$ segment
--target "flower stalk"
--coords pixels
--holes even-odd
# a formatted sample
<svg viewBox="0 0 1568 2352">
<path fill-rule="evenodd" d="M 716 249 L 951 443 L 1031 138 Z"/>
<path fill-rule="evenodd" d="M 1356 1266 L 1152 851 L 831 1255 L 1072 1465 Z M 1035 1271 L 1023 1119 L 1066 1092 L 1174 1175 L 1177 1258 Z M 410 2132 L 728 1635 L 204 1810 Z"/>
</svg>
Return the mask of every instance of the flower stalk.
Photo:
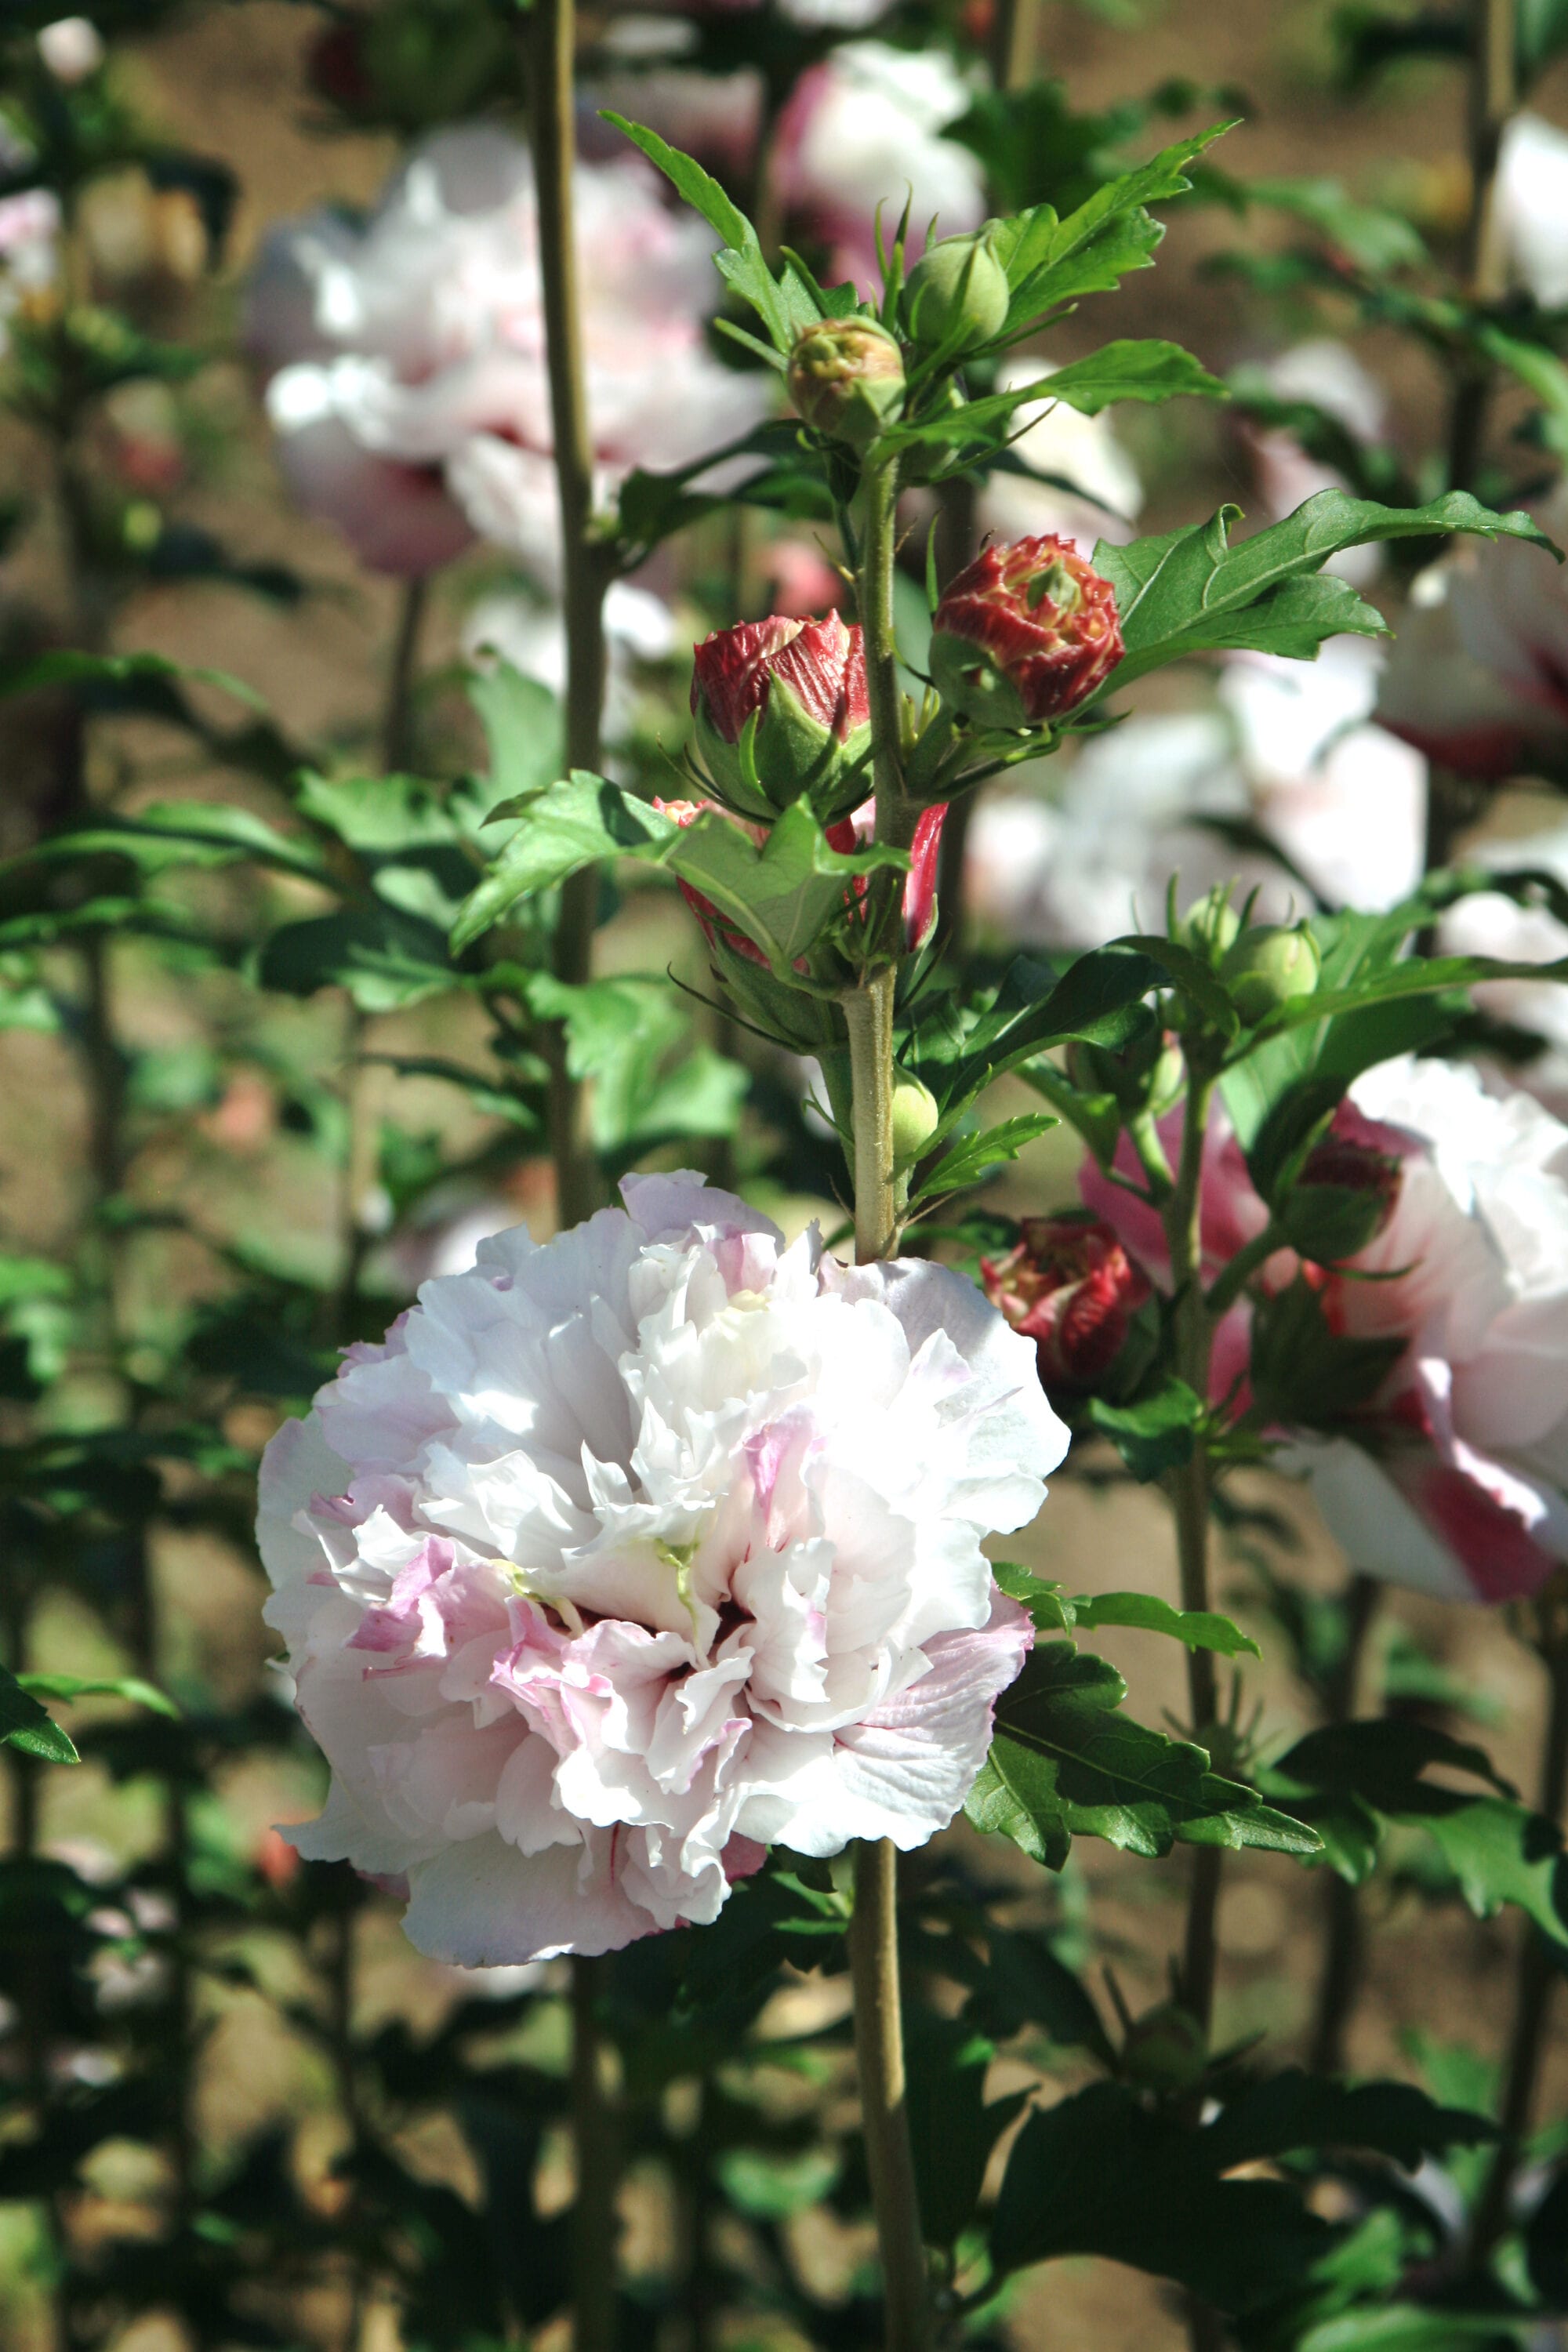
<svg viewBox="0 0 1568 2352">
<path fill-rule="evenodd" d="M 599 770 L 606 658 L 602 612 L 610 570 L 594 523 L 594 449 L 589 426 L 574 208 L 575 0 L 543 0 L 531 12 L 527 37 L 532 139 L 538 208 L 541 278 L 554 463 L 562 527 L 562 597 L 566 651 L 564 748 L 567 769 Z M 572 2094 L 577 2183 L 573 2237 L 574 2352 L 612 2352 L 616 2336 L 616 2177 L 614 2122 L 605 2096 L 596 2015 L 598 1965 L 580 1957 L 572 1962 L 574 2047 Z M 552 1024 L 546 1043 L 558 1223 L 565 1228 L 593 1213 L 598 1184 L 582 1083 L 570 1071 L 564 1024 Z M 560 892 L 553 946 L 554 976 L 576 987 L 589 978 L 599 877 L 591 866 L 566 880 Z"/>
<path fill-rule="evenodd" d="M 855 1900 L 848 1938 L 862 2124 L 883 2274 L 886 2352 L 928 2352 L 932 2340 L 931 2297 L 907 2106 L 898 1942 L 896 1848 L 886 1839 L 855 1848 Z M 897 1248 L 900 1211 L 894 1165 L 894 1001 L 902 890 L 900 875 L 879 873 L 870 878 L 866 934 L 867 961 L 861 982 L 841 999 L 847 1032 L 851 1087 L 856 1257 L 862 1265 L 889 1255 Z M 893 606 L 897 488 L 896 463 L 872 461 L 867 467 L 858 586 L 869 701 L 878 839 L 909 846 L 917 815 L 903 796 Z"/>
<path fill-rule="evenodd" d="M 605 546 L 595 529 L 593 443 L 590 436 L 574 218 L 575 0 L 549 0 L 533 10 L 530 21 L 531 123 L 538 205 L 541 273 L 555 471 L 562 524 L 562 599 L 566 646 L 565 754 L 567 768 L 598 772 L 605 666 L 603 604 L 610 576 Z M 568 1070 L 565 1035 L 558 1025 L 549 1040 L 552 1146 L 557 1172 L 559 1221 L 563 1227 L 578 1222 L 596 1206 L 595 1168 L 586 1129 L 583 1087 Z M 579 986 L 589 977 L 598 881 L 593 867 L 562 885 L 552 956 L 557 979 Z"/>
</svg>

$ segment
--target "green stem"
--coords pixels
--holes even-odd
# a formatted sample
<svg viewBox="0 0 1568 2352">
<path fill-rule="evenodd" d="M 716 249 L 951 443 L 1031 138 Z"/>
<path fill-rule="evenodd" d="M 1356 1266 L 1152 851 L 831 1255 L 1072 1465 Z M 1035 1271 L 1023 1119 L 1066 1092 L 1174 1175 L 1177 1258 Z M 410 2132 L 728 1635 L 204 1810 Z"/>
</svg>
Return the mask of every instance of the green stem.
<svg viewBox="0 0 1568 2352">
<path fill-rule="evenodd" d="M 1469 89 L 1469 150 L 1471 196 L 1464 243 L 1463 270 L 1471 299 L 1483 305 L 1497 302 L 1506 291 L 1505 258 L 1494 225 L 1497 171 L 1503 134 L 1520 101 L 1517 77 L 1517 0 L 1472 0 L 1472 46 Z M 1458 367 L 1451 397 L 1448 439 L 1448 488 L 1458 489 L 1472 488 L 1480 462 L 1494 372 L 1484 359 L 1465 356 Z"/>
<path fill-rule="evenodd" d="M 928 2352 L 932 2341 L 929 2274 L 922 2237 L 907 2108 L 897 1929 L 897 1853 L 889 1841 L 858 1843 L 855 1850 L 855 1900 L 848 1941 L 854 2000 L 854 2025 L 863 2128 L 884 2280 L 886 2352 Z"/>
<path fill-rule="evenodd" d="M 1360 1891 L 1355 1885 L 1332 1870 L 1328 1875 L 1325 1947 L 1308 2062 L 1312 2073 L 1330 2075 L 1342 2071 L 1345 2056 L 1345 2035 L 1361 1979 L 1364 1940 Z M 1381 1596 L 1377 1580 L 1359 1572 L 1351 1577 L 1344 1597 L 1346 1643 L 1326 1695 L 1326 1718 L 1331 1725 L 1349 1721 L 1357 1715 L 1369 1636 Z"/>
<path fill-rule="evenodd" d="M 555 470 L 562 526 L 563 614 L 566 644 L 565 755 L 568 767 L 598 772 L 605 663 L 602 605 L 610 573 L 594 517 L 594 453 L 588 419 L 574 214 L 574 0 L 542 0 L 532 12 L 530 29 L 531 121 L 539 214 L 540 261 Z M 550 1037 L 552 1131 L 561 1224 L 574 1224 L 597 1206 L 597 1170 L 587 1129 L 582 1083 L 569 1072 L 565 1031 L 558 1024 Z M 556 978 L 575 987 L 590 977 L 598 880 L 595 868 L 568 878 L 560 892 L 552 961 Z"/>
<path fill-rule="evenodd" d="M 1187 1048 L 1187 1092 L 1181 1156 L 1163 1220 L 1172 1270 L 1176 1371 L 1200 1397 L 1207 1397 L 1214 1324 L 1204 1292 L 1201 1221 L 1204 1150 L 1216 1075 L 1199 1046 Z M 1182 2003 L 1209 2037 L 1217 1962 L 1217 1915 L 1221 1879 L 1221 1850 L 1199 1845 L 1193 1855 L 1181 1979 Z M 1211 1473 L 1206 1447 L 1200 1439 L 1189 1462 L 1167 1475 L 1177 1542 L 1181 1603 L 1184 1610 L 1206 1611 L 1210 1605 L 1208 1562 Z M 1217 1692 L 1213 1654 L 1194 1649 L 1187 1654 L 1187 1669 L 1193 1738 L 1207 1746 L 1217 1720 Z M 1190 2352 L 1216 2352 L 1225 2338 L 1216 2313 L 1194 2296 L 1185 2302 Z"/>
<path fill-rule="evenodd" d="M 923 2242 L 907 2107 L 898 1944 L 896 1850 L 887 1840 L 855 1848 L 855 1904 L 849 1936 L 855 2038 L 864 2136 L 883 2275 L 886 2352 L 929 2352 L 932 2327 L 930 2279 Z M 897 1246 L 900 1206 L 893 1166 L 894 1002 L 900 929 L 901 877 L 878 874 L 868 892 L 863 979 L 840 1000 L 848 1035 L 857 1263 L 887 1258 Z M 908 846 L 915 815 L 903 793 L 893 606 L 897 485 L 896 461 L 867 467 L 858 589 L 870 705 L 878 838 Z"/>
<path fill-rule="evenodd" d="M 1560 1973 L 1555 1954 L 1539 1930 L 1527 1919 L 1522 1927 L 1512 2027 L 1505 2063 L 1499 2146 L 1477 2208 L 1470 2245 L 1475 2260 L 1484 2261 L 1507 2230 L 1510 2192 L 1522 2146 L 1531 2126 L 1542 2066 L 1548 2049 L 1548 2029 L 1553 1987 Z M 1568 1597 L 1542 1602 L 1540 1649 L 1551 1680 L 1548 1717 L 1542 1767 L 1540 1810 L 1548 1820 L 1562 1824 L 1568 1798 Z"/>
<path fill-rule="evenodd" d="M 399 773 L 408 767 L 411 756 L 413 694 L 416 675 L 419 640 L 427 602 L 428 582 L 423 576 L 408 580 L 403 588 L 395 638 L 382 730 L 382 761 L 387 773 Z"/>
</svg>

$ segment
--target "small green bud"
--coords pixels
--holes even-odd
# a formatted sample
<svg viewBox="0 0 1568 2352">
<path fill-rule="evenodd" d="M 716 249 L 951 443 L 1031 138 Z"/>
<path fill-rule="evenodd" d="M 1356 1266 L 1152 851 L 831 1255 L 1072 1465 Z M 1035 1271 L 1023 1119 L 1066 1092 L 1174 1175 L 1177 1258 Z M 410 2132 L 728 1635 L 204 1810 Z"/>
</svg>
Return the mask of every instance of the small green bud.
<svg viewBox="0 0 1568 2352">
<path fill-rule="evenodd" d="M 1245 1023 L 1258 1024 L 1285 1003 L 1314 993 L 1321 975 L 1321 959 L 1315 940 L 1306 929 L 1268 925 L 1250 927 L 1235 941 L 1225 957 L 1220 970 L 1237 1013 Z"/>
<path fill-rule="evenodd" d="M 927 1148 L 941 1118 L 938 1106 L 929 1088 L 914 1076 L 902 1071 L 896 1073 L 892 1108 L 892 1129 L 895 1173 L 904 1173 L 913 1167 Z"/>
<path fill-rule="evenodd" d="M 1007 276 L 993 243 L 996 224 L 988 224 L 978 232 L 942 240 L 928 249 L 910 272 L 902 297 L 902 317 L 911 340 L 921 350 L 931 351 L 954 340 L 954 357 L 992 341 L 1005 326 L 1011 299 Z"/>
<path fill-rule="evenodd" d="M 1179 923 L 1177 936 L 1178 941 L 1217 967 L 1240 934 L 1240 920 L 1226 894 L 1215 890 L 1192 907 Z"/>
<path fill-rule="evenodd" d="M 1121 2072 L 1137 2085 L 1167 2095 L 1178 2095 L 1191 2089 L 1201 2078 L 1207 2062 L 1205 2037 L 1199 2023 L 1176 2002 L 1167 2002 L 1151 2011 L 1129 2026 L 1121 2055 Z"/>
<path fill-rule="evenodd" d="M 787 372 L 787 388 L 797 415 L 812 428 L 863 450 L 900 415 L 905 391 L 904 358 L 897 340 L 871 318 L 826 320 L 804 331 L 795 343 Z"/>
</svg>

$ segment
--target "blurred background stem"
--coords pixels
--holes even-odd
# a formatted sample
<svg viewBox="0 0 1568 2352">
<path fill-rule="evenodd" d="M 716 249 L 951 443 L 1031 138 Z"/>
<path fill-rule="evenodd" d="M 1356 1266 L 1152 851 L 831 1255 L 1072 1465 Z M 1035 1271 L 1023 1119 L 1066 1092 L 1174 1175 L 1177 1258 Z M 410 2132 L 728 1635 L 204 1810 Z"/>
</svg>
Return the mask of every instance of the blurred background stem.
<svg viewBox="0 0 1568 2352">
<path fill-rule="evenodd" d="M 1510 2192 L 1534 2116 L 1540 2079 L 1548 2048 L 1548 2030 L 1554 1986 L 1563 1970 L 1561 1953 L 1528 1918 L 1521 1920 L 1511 2028 L 1504 2064 L 1500 2124 L 1501 2136 L 1478 2205 L 1472 2233 L 1472 2250 L 1476 2259 L 1485 2261 L 1509 2226 Z M 1554 1824 L 1563 1825 L 1568 1802 L 1568 1590 L 1551 1591 L 1538 1603 L 1536 1645 L 1548 1676 L 1549 1698 L 1538 1801 L 1540 1811 Z"/>
</svg>

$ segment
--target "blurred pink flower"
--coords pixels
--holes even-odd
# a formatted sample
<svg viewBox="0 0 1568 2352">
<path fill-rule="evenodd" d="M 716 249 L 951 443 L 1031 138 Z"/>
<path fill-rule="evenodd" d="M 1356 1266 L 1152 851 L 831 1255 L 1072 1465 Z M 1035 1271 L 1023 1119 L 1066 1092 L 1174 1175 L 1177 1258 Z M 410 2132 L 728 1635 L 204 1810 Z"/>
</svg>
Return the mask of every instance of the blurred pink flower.
<svg viewBox="0 0 1568 2352">
<path fill-rule="evenodd" d="M 1328 1526 L 1355 1566 L 1384 1580 L 1451 1598 L 1500 1601 L 1535 1591 L 1568 1554 L 1568 1130 L 1526 1096 L 1489 1097 L 1475 1071 L 1447 1062 L 1404 1056 L 1359 1077 L 1331 1131 L 1331 1148 L 1349 1148 L 1398 1167 L 1384 1225 L 1343 1267 L 1314 1271 L 1330 1326 L 1351 1339 L 1395 1339 L 1404 1349 L 1372 1403 L 1345 1434 L 1290 1433 L 1281 1465 L 1306 1476 Z M 1202 1213 L 1205 1280 L 1268 1223 L 1234 1135 L 1221 1114 L 1206 1138 Z M 1170 1265 L 1155 1214 L 1090 1164 L 1080 1181 L 1084 1200 L 1167 1288 Z M 1250 1314 L 1244 1305 L 1227 1316 L 1217 1336 L 1213 1393 L 1219 1398 L 1247 1371 Z M 1294 1253 L 1281 1250 L 1262 1269 L 1265 1288 L 1281 1289 L 1300 1269 Z M 1179 1143 L 1180 1113 L 1164 1130 L 1168 1150 Z M 1118 1163 L 1130 1174 L 1137 1166 L 1124 1148 Z"/>
<path fill-rule="evenodd" d="M 1568 767 L 1568 569 L 1529 542 L 1506 539 L 1461 541 L 1416 578 L 1384 673 L 1376 710 L 1380 722 L 1436 761 L 1476 781 L 1499 782 L 1519 773 L 1563 774 Z M 1560 488 L 1537 515 L 1542 527 L 1561 544 L 1568 526 L 1568 495 Z"/>
<path fill-rule="evenodd" d="M 626 1209 L 607 1210 L 541 1248 L 520 1228 L 482 1244 L 473 1271 L 429 1282 L 382 1345 L 353 1347 L 308 1418 L 279 1432 L 262 1464 L 259 1536 L 301 1710 L 334 1768 L 324 1814 L 289 1837 L 307 1858 L 339 1859 L 407 1891 L 409 1937 L 435 1958 L 479 1966 L 617 1948 L 658 1929 L 711 1919 L 773 1840 L 823 1856 L 864 1835 L 916 1848 L 953 1817 L 985 1755 L 994 1697 L 1016 1675 L 1033 1635 L 1026 1615 L 996 1590 L 981 1539 L 1031 1519 L 1068 1436 L 1037 1386 L 1033 1350 L 961 1276 L 926 1261 L 842 1268 L 810 1233 L 794 1245 L 738 1200 L 681 1172 L 625 1181 Z"/>
<path fill-rule="evenodd" d="M 919 255 L 935 215 L 942 236 L 977 227 L 985 212 L 983 168 L 972 152 L 941 134 L 968 110 L 972 89 L 950 57 L 935 47 L 907 51 L 878 41 L 846 42 L 802 76 L 780 117 L 773 164 L 783 205 L 831 249 L 830 277 L 853 281 L 864 297 L 880 290 L 874 229 L 877 206 L 883 205 L 884 240 L 890 245 L 906 196 L 912 194 L 910 258 Z"/>
<path fill-rule="evenodd" d="M 270 238 L 250 288 L 246 340 L 271 374 L 267 396 L 284 468 L 302 503 L 337 522 L 373 566 L 414 573 L 445 562 L 474 533 L 507 549 L 544 584 L 555 584 L 559 538 L 531 167 L 527 149 L 497 129 L 468 125 L 429 139 L 397 173 L 363 231 L 326 214 L 282 228 Z M 607 501 L 634 466 L 679 467 L 743 434 L 763 415 L 772 394 L 758 376 L 726 369 L 709 354 L 704 326 L 716 297 L 711 236 L 695 217 L 666 207 L 650 168 L 637 157 L 578 167 L 575 187 L 590 419 L 598 459 L 597 496 Z"/>
</svg>

